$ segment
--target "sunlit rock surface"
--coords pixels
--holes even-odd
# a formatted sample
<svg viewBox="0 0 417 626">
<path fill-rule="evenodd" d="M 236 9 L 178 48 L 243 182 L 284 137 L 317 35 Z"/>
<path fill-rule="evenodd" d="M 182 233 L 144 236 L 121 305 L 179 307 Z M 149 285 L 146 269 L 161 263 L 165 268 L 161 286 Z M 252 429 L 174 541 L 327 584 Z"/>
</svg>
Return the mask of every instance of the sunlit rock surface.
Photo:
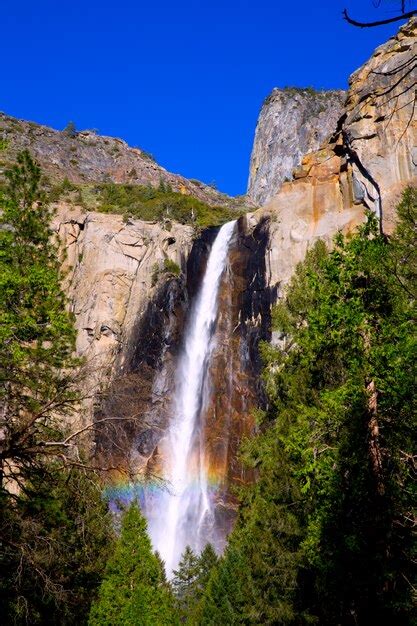
<svg viewBox="0 0 417 626">
<path fill-rule="evenodd" d="M 294 180 L 283 183 L 281 190 L 261 209 L 247 218 L 255 224 L 267 217 L 270 221 L 270 236 L 267 257 L 268 284 L 280 290 L 292 275 L 297 263 L 304 259 L 307 250 L 319 238 L 330 242 L 338 231 L 350 231 L 363 221 L 366 208 L 381 216 L 384 231 L 390 233 L 395 221 L 395 208 L 405 187 L 417 183 L 417 107 L 415 91 L 417 44 L 417 19 L 412 19 L 398 34 L 376 50 L 370 60 L 351 77 L 346 110 L 329 141 L 320 149 L 305 156 L 293 173 Z"/>
<path fill-rule="evenodd" d="M 59 131 L 43 125 L 19 119 L 0 112 L 0 138 L 5 142 L 1 152 L 0 172 L 13 162 L 18 151 L 28 149 L 36 159 L 45 174 L 54 182 L 62 181 L 65 177 L 72 183 L 78 184 L 101 183 L 117 183 L 157 187 L 162 183 L 171 187 L 174 191 L 195 197 L 211 205 L 238 207 L 242 205 L 242 198 L 236 199 L 220 192 L 212 186 L 197 180 L 191 180 L 168 171 L 156 162 L 151 155 L 141 148 L 129 146 L 124 140 L 114 137 L 100 135 L 95 129 L 74 132 Z"/>
<path fill-rule="evenodd" d="M 79 417 L 81 423 L 91 420 L 92 405 L 97 394 L 106 388 L 116 374 L 131 369 L 130 362 L 134 357 L 134 345 L 138 326 L 145 324 L 141 345 L 142 351 L 147 347 L 147 367 L 151 369 L 158 356 L 155 351 L 164 351 L 164 337 L 162 333 L 166 320 L 156 324 L 155 319 L 161 312 L 156 303 L 160 293 L 173 278 L 165 269 L 165 259 L 172 261 L 184 270 L 187 258 L 193 242 L 193 229 L 189 226 L 174 224 L 166 231 L 162 224 L 131 220 L 126 224 L 120 216 L 96 213 L 87 213 L 68 205 L 60 204 L 53 225 L 65 247 L 66 256 L 64 264 L 66 288 L 69 294 L 77 332 L 77 353 L 85 359 L 84 392 L 86 396 L 85 413 Z M 168 294 L 164 299 L 164 310 L 168 311 L 172 297 Z M 157 344 L 152 359 L 150 346 L 153 342 Z M 150 377 L 149 371 L 144 367 L 144 378 Z M 174 284 L 181 283 L 181 276 Z"/>
<path fill-rule="evenodd" d="M 276 89 L 266 98 L 259 115 L 251 157 L 248 187 L 248 196 L 259 206 L 263 205 L 277 193 L 285 180 L 291 180 L 294 168 L 300 164 L 304 155 L 319 148 L 335 130 L 338 119 L 342 115 L 346 92 L 340 90 L 318 91 L 312 89 L 290 88 Z"/>
</svg>

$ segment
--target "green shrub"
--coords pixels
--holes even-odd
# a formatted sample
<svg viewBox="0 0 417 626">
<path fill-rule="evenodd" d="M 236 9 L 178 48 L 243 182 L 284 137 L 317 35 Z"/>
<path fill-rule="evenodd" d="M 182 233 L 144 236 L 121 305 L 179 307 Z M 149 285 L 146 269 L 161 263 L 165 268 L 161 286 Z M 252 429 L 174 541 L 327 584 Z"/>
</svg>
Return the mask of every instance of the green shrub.
<svg viewBox="0 0 417 626">
<path fill-rule="evenodd" d="M 157 188 L 147 185 L 125 184 L 117 184 L 110 182 L 105 182 L 95 185 L 76 185 L 65 179 L 61 183 L 51 186 L 49 193 L 49 202 L 56 202 L 62 197 L 77 191 L 74 201 L 89 210 L 121 215 L 125 223 L 131 218 L 151 222 L 159 222 L 164 223 L 166 229 L 170 230 L 172 222 L 192 225 L 198 229 L 202 229 L 219 225 L 236 218 L 241 214 L 238 210 L 222 206 L 211 206 L 192 196 L 183 194 L 173 191 L 169 184 L 161 181 Z M 70 160 L 71 164 L 76 164 L 77 160 Z"/>
<path fill-rule="evenodd" d="M 166 258 L 164 261 L 164 264 L 163 269 L 164 273 L 168 273 L 178 277 L 181 273 L 181 269 L 179 265 L 175 262 L 170 259 Z"/>
<path fill-rule="evenodd" d="M 155 287 L 158 281 L 160 273 L 160 268 L 157 262 L 152 266 L 151 281 L 151 286 L 154 287 Z"/>
<path fill-rule="evenodd" d="M 178 277 L 181 275 L 181 269 L 179 265 L 174 261 L 168 258 L 165 258 L 162 266 L 156 262 L 152 267 L 151 280 L 151 286 L 155 287 L 161 275 L 162 274 L 170 274 L 171 276 Z"/>
<path fill-rule="evenodd" d="M 71 183 L 66 176 L 63 181 L 56 185 L 52 186 L 49 192 L 48 198 L 49 202 L 56 202 L 60 200 L 64 196 L 70 193 L 78 190 L 78 188 L 75 184 Z"/>
</svg>

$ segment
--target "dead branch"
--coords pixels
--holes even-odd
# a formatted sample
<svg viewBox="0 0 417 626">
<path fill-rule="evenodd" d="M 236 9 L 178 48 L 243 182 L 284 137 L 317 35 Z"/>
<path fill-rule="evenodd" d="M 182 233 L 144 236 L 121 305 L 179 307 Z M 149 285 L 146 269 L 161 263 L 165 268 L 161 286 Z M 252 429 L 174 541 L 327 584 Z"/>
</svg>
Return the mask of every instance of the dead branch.
<svg viewBox="0 0 417 626">
<path fill-rule="evenodd" d="M 371 22 L 360 22 L 355 20 L 350 17 L 346 9 L 344 9 L 343 14 L 344 19 L 350 24 L 357 27 L 362 28 L 375 27 L 392 23 L 398 21 L 402 20 L 406 20 L 412 17 L 417 14 L 417 9 L 412 10 L 408 12 L 388 19 Z"/>
<path fill-rule="evenodd" d="M 94 428 L 99 424 L 104 422 L 125 421 L 134 421 L 136 417 L 111 417 L 103 418 L 91 423 L 75 432 L 70 434 L 67 438 L 62 441 L 55 442 L 51 441 L 41 442 L 38 444 L 41 446 L 68 447 L 71 445 L 69 442 L 76 437 L 84 432 L 85 432 Z"/>
</svg>

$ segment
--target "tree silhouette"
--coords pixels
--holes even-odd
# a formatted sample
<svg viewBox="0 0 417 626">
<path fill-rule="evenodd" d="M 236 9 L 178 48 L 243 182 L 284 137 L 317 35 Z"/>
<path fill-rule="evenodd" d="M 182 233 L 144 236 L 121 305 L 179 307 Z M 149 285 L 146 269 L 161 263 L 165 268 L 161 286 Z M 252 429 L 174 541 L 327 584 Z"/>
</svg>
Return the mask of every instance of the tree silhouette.
<svg viewBox="0 0 417 626">
<path fill-rule="evenodd" d="M 417 14 L 417 8 L 411 8 L 408 10 L 406 10 L 407 0 L 399 0 L 400 10 L 400 14 L 387 19 L 369 22 L 364 22 L 358 21 L 350 17 L 348 13 L 347 9 L 344 9 L 343 14 L 345 20 L 350 24 L 359 28 L 374 27 L 378 26 L 392 23 L 401 20 L 408 19 Z M 380 5 L 382 0 L 374 0 L 373 3 L 377 9 Z"/>
</svg>

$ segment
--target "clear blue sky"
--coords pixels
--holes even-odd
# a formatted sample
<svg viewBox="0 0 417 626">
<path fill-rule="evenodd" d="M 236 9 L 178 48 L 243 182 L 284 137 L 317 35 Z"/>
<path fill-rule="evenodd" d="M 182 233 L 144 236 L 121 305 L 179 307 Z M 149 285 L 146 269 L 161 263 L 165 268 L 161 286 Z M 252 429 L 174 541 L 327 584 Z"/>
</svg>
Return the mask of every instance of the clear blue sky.
<svg viewBox="0 0 417 626">
<path fill-rule="evenodd" d="M 377 19 L 395 14 L 398 2 L 383 0 L 379 9 L 375 9 L 371 0 L 242 0 L 180 0 L 169 2 L 165 0 L 1 0 L 1 50 L 0 111 L 61 129 L 72 119 L 78 128 L 97 128 L 100 133 L 117 136 L 152 153 L 165 168 L 189 177 L 216 183 L 221 190 L 233 194 L 245 193 L 249 159 L 257 117 L 262 102 L 274 86 L 313 86 L 319 88 L 346 88 L 349 74 L 365 61 L 375 48 L 395 32 L 399 26 L 360 30 L 347 25 L 340 15 L 346 5 L 355 17 Z"/>
</svg>

